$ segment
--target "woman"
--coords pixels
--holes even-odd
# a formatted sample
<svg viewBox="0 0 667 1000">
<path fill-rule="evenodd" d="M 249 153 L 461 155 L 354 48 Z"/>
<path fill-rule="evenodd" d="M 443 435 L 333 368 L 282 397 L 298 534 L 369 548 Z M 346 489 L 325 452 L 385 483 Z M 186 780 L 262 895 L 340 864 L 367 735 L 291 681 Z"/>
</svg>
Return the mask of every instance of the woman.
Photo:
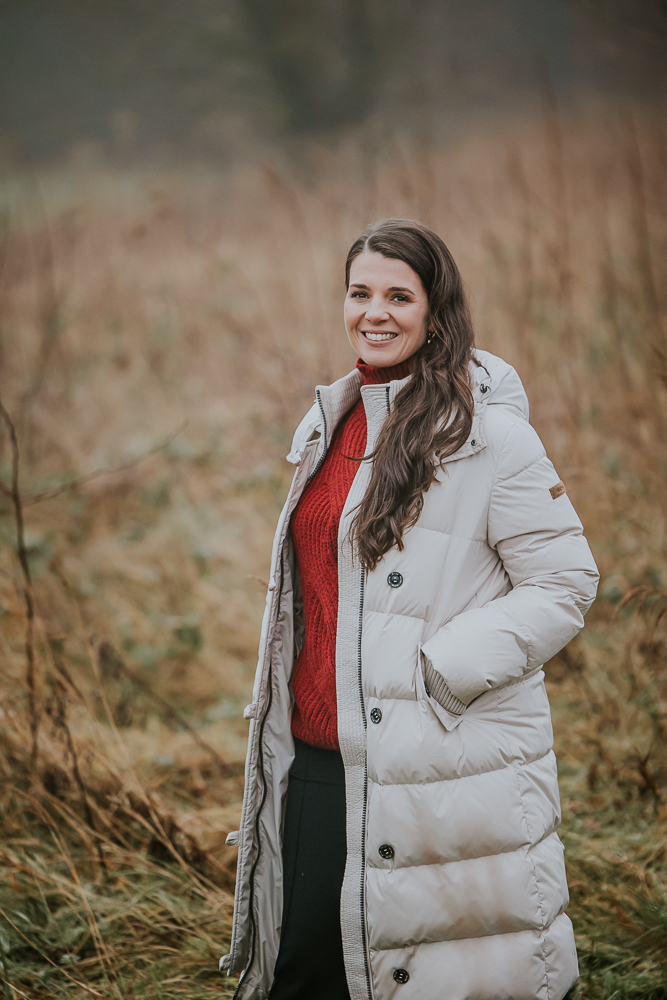
<svg viewBox="0 0 667 1000">
<path fill-rule="evenodd" d="M 542 665 L 578 632 L 596 591 L 597 570 L 571 502 L 528 419 L 528 402 L 516 372 L 499 358 L 473 348 L 473 333 L 459 273 L 441 238 L 416 222 L 389 219 L 372 225 L 353 245 L 347 258 L 345 316 L 348 338 L 361 359 L 352 373 L 316 393 L 316 402 L 297 430 L 289 459 L 297 469 L 278 524 L 253 698 L 242 827 L 230 840 L 240 846 L 231 952 L 220 965 L 231 973 L 243 970 L 236 996 L 245 1000 L 502 1000 L 561 1000 L 577 978 L 577 960 L 567 900 L 552 733 Z"/>
</svg>

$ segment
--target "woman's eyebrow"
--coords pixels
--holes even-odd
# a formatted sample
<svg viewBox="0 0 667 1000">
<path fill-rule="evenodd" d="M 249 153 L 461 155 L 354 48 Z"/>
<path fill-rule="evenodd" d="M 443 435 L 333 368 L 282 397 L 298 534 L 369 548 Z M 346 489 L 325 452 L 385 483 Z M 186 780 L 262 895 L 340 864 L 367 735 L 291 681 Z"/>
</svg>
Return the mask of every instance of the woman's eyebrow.
<svg viewBox="0 0 667 1000">
<path fill-rule="evenodd" d="M 394 292 L 407 292 L 411 294 L 415 294 L 413 289 L 408 287 L 398 286 L 391 286 L 387 291 Z M 355 283 L 350 283 L 350 287 L 358 288 L 363 289 L 367 289 L 370 287 L 363 283 Z"/>
</svg>

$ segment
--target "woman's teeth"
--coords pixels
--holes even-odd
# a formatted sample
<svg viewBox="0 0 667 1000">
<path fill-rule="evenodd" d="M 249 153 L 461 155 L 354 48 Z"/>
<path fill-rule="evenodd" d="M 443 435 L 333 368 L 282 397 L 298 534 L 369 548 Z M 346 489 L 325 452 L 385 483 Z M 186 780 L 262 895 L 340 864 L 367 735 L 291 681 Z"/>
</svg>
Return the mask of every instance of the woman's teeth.
<svg viewBox="0 0 667 1000">
<path fill-rule="evenodd" d="M 396 333 L 375 333 L 371 332 L 363 331 L 363 334 L 365 338 L 371 341 L 384 341 L 394 339 L 399 335 Z"/>
</svg>

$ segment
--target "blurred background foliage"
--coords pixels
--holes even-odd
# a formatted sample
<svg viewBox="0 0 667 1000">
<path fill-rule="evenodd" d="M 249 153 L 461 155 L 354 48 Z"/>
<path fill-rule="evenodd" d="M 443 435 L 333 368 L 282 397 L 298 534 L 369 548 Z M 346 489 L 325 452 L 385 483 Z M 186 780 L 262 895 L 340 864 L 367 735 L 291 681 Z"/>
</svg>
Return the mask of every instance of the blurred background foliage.
<svg viewBox="0 0 667 1000">
<path fill-rule="evenodd" d="M 389 214 L 420 218 L 442 233 L 460 265 L 473 303 L 478 343 L 515 363 L 529 393 L 532 417 L 584 522 L 603 577 L 585 632 L 547 666 L 563 801 L 563 833 L 582 974 L 576 1000 L 667 999 L 667 489 L 667 117 L 667 9 L 659 0 L 418 0 L 243 0 L 117 0 L 5 0 L 0 6 L 0 769 L 0 977 L 5 999 L 231 997 L 235 986 L 216 972 L 229 935 L 236 851 L 224 839 L 238 826 L 250 695 L 274 525 L 291 476 L 283 457 L 315 385 L 346 373 L 353 363 L 341 322 L 342 266 L 347 247 L 369 219 Z"/>
</svg>

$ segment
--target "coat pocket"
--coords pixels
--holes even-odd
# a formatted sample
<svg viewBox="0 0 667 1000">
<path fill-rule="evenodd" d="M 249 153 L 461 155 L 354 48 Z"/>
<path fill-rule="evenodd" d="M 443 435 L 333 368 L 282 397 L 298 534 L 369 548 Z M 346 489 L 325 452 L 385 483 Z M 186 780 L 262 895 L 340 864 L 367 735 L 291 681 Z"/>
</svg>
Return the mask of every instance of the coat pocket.
<svg viewBox="0 0 667 1000">
<path fill-rule="evenodd" d="M 422 654 L 422 643 L 419 643 L 415 673 L 415 686 L 417 701 L 426 707 L 434 713 L 444 728 L 448 731 L 453 731 L 461 722 L 465 714 L 465 706 L 461 712 L 455 713 L 447 708 L 437 700 L 427 686 L 424 675 L 424 658 Z M 459 708 L 462 703 L 458 703 L 455 707 Z"/>
</svg>

